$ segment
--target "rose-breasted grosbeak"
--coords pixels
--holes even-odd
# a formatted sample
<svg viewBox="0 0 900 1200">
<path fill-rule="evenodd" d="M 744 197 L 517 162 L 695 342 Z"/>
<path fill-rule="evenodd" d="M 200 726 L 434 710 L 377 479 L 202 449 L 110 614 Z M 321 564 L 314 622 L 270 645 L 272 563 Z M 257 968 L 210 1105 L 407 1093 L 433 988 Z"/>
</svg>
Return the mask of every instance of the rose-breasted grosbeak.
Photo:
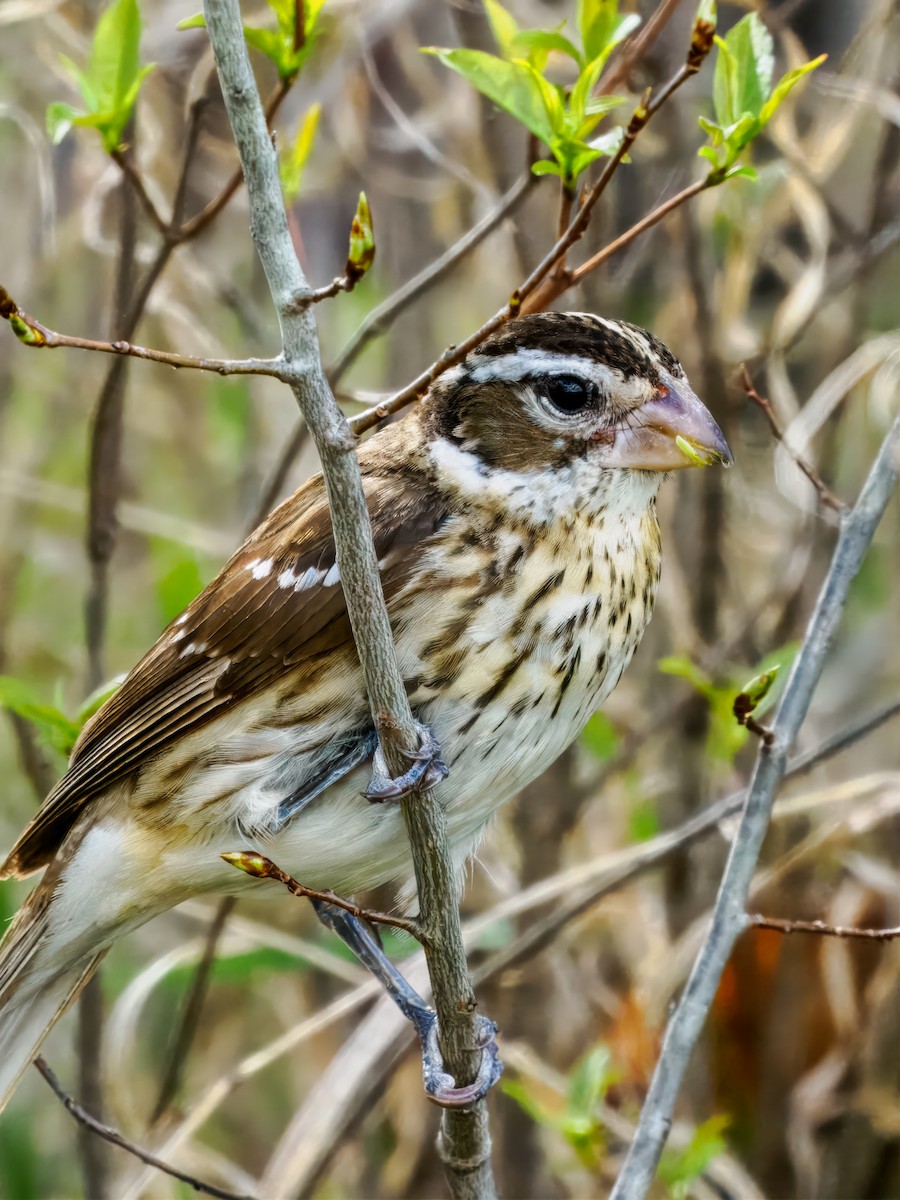
<svg viewBox="0 0 900 1200">
<path fill-rule="evenodd" d="M 402 421 L 366 441 L 359 453 L 387 604 L 413 712 L 436 736 L 450 775 L 438 790 L 459 867 L 473 851 L 495 809 L 535 777 L 569 745 L 624 672 L 651 615 L 661 565 L 655 498 L 665 472 L 699 462 L 730 462 L 730 452 L 717 425 L 691 390 L 679 362 L 654 335 L 626 323 L 573 313 L 529 315 L 507 325 L 436 382 L 426 400 Z M 114 939 L 193 894 L 239 890 L 251 880 L 222 862 L 219 853 L 250 846 L 266 854 L 308 886 L 349 893 L 412 873 L 400 807 L 363 798 L 377 744 L 344 603 L 322 477 L 315 476 L 272 513 L 196 600 L 177 618 L 83 731 L 66 773 L 11 851 L 1 871 L 6 877 L 47 870 L 0 946 L 0 1097 L 8 1095 L 50 1028 Z"/>
</svg>

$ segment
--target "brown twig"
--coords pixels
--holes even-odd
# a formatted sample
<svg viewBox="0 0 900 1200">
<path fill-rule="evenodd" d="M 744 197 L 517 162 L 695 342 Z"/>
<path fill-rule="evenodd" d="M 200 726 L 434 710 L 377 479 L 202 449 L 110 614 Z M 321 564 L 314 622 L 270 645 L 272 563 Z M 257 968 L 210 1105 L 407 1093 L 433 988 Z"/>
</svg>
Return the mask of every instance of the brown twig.
<svg viewBox="0 0 900 1200">
<path fill-rule="evenodd" d="M 656 10 L 641 28 L 623 44 L 609 72 L 602 77 L 597 90 L 599 94 L 612 94 L 621 86 L 628 86 L 629 78 L 634 68 L 656 40 L 680 4 L 682 0 L 662 0 Z"/>
<path fill-rule="evenodd" d="M 626 155 L 650 120 L 677 89 L 697 72 L 702 61 L 712 44 L 711 31 L 707 40 L 694 35 L 686 62 L 656 94 L 647 96 L 634 111 L 617 150 L 608 160 L 598 179 L 588 190 L 568 227 L 529 275 L 512 293 L 508 302 L 462 343 L 447 348 L 434 363 L 404 388 L 383 402 L 366 410 L 350 420 L 350 428 L 357 434 L 368 430 L 421 396 L 438 376 L 461 361 L 497 329 L 515 316 L 532 311 L 539 311 L 572 285 L 573 272 L 563 271 L 558 279 L 547 280 L 547 286 L 538 290 L 559 262 L 583 235 L 588 227 L 593 209 Z M 699 192 L 704 183 L 695 185 Z"/>
<path fill-rule="evenodd" d="M 151 1124 L 155 1124 L 168 1109 L 179 1090 L 181 1078 L 202 1013 L 218 948 L 226 924 L 237 902 L 235 896 L 226 896 L 218 905 L 206 936 L 202 957 L 195 970 L 183 1006 L 179 1028 L 172 1042 L 167 1063 L 151 1117 Z"/>
<path fill-rule="evenodd" d="M 145 213 L 159 232 L 167 236 L 169 229 L 169 225 L 159 212 L 147 191 L 142 177 L 128 152 L 120 149 L 110 151 L 110 156 L 120 169 L 130 184 Z"/>
<path fill-rule="evenodd" d="M 66 1109 L 80 1125 L 106 1141 L 120 1148 L 146 1164 L 190 1186 L 196 1191 L 224 1200 L 253 1200 L 252 1197 L 231 1192 L 208 1183 L 178 1169 L 158 1158 L 149 1151 L 129 1140 L 117 1130 L 97 1120 L 64 1091 L 55 1074 L 43 1058 L 38 1056 L 34 1065 Z"/>
<path fill-rule="evenodd" d="M 803 933 L 849 939 L 856 939 L 885 942 L 900 938 L 900 927 L 883 929 L 856 928 L 831 925 L 819 920 L 805 921 L 765 917 L 758 914 L 751 914 L 747 919 L 751 927 L 776 931 L 783 934 Z"/>
<path fill-rule="evenodd" d="M 179 244 L 191 240 L 202 232 L 219 214 L 243 183 L 243 174 L 239 165 L 217 196 L 212 200 L 198 213 L 179 227 L 177 240 Z M 291 88 L 293 80 L 281 80 L 265 105 L 265 118 L 269 127 Z"/>
<path fill-rule="evenodd" d="M 280 358 L 262 359 L 222 360 L 189 356 L 140 346 L 123 339 L 103 341 L 59 333 L 49 328 L 19 308 L 6 291 L 0 285 L 0 317 L 10 321 L 18 339 L 31 348 L 40 349 L 72 348 L 112 355 L 144 359 L 177 369 L 190 369 L 212 372 L 221 375 L 246 374 L 265 375 L 280 379 L 286 378 Z"/>
<path fill-rule="evenodd" d="M 257 878 L 273 880 L 282 884 L 292 895 L 329 904 L 373 925 L 378 924 L 389 926 L 408 933 L 423 945 L 428 943 L 418 922 L 407 918 L 393 916 L 374 910 L 366 909 L 339 896 L 329 889 L 319 890 L 305 886 L 266 857 L 256 852 L 240 851 L 224 853 L 220 856 L 231 865 Z"/>
<path fill-rule="evenodd" d="M 741 381 L 743 389 L 748 398 L 760 408 L 765 416 L 776 440 L 784 446 L 797 466 L 803 473 L 814 487 L 822 504 L 839 513 L 846 511 L 847 505 L 827 487 L 816 470 L 807 460 L 797 453 L 786 443 L 783 429 L 768 398 L 761 396 L 754 386 L 746 364 L 741 364 Z"/>
</svg>

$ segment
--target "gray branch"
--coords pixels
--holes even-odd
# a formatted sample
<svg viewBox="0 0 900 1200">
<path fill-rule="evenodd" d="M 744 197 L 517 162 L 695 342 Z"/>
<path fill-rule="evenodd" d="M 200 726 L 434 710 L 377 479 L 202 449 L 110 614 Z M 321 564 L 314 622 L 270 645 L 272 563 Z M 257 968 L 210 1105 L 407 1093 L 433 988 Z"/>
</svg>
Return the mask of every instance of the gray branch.
<svg viewBox="0 0 900 1200">
<path fill-rule="evenodd" d="M 238 149 L 249 196 L 251 234 L 265 273 L 279 320 L 285 374 L 318 447 L 333 521 L 338 567 L 375 724 L 389 770 L 398 776 L 409 767 L 401 752 L 418 750 L 418 735 L 397 664 L 391 630 L 383 597 L 354 438 L 330 391 L 322 367 L 313 312 L 304 302 L 312 293 L 295 254 L 286 219 L 276 157 L 245 46 L 238 0 L 204 0 L 204 10 L 227 112 Z M 443 810 L 430 793 L 403 802 L 403 810 L 413 854 L 421 915 L 428 946 L 428 962 L 446 1067 L 459 1085 L 472 1081 L 478 1068 L 473 997 L 459 925 L 457 886 L 447 843 Z M 482 1101 L 470 1111 L 447 1111 L 443 1120 L 441 1150 L 452 1192 L 459 1197 L 491 1197 L 494 1193 L 485 1105 Z"/>
<path fill-rule="evenodd" d="M 746 912 L 747 897 L 769 821 L 774 798 L 787 766 L 787 756 L 804 720 L 824 665 L 826 652 L 842 614 L 850 585 L 861 565 L 897 481 L 900 464 L 900 418 L 896 419 L 883 443 L 853 510 L 843 519 L 834 553 L 802 646 L 789 677 L 772 726 L 773 744 L 761 743 L 741 821 L 732 845 L 717 897 L 710 928 L 669 1025 L 632 1144 L 610 1200 L 643 1200 L 651 1184 L 672 1123 L 676 1100 L 691 1054 L 699 1037 L 734 944 L 750 922 Z"/>
</svg>

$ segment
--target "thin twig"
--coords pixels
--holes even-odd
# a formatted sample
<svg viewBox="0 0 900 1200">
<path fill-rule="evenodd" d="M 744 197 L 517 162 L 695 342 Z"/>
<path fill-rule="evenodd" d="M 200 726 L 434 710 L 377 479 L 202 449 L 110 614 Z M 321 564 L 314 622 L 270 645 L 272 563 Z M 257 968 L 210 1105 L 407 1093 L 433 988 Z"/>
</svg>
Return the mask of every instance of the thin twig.
<svg viewBox="0 0 900 1200">
<path fill-rule="evenodd" d="M 131 185 L 144 211 L 158 231 L 164 235 L 168 232 L 169 225 L 159 212 L 147 191 L 142 177 L 128 152 L 117 149 L 110 152 L 110 157 L 116 163 Z"/>
<path fill-rule="evenodd" d="M 181 1079 L 201 1017 L 217 952 L 225 926 L 237 902 L 235 896 L 226 896 L 218 905 L 207 933 L 202 956 L 194 971 L 184 1004 L 178 1030 L 173 1040 L 155 1104 L 150 1119 L 151 1125 L 155 1125 L 169 1107 L 179 1090 Z"/>
<path fill-rule="evenodd" d="M 211 224 L 241 186 L 244 178 L 242 169 L 239 165 L 216 197 L 212 200 L 198 213 L 179 227 L 177 238 L 179 244 L 191 240 L 197 236 Z M 290 91 L 293 80 L 281 80 L 267 102 L 265 109 L 266 123 L 269 128 L 275 116 Z"/>
<path fill-rule="evenodd" d="M 746 364 L 741 364 L 741 380 L 743 389 L 748 398 L 760 408 L 765 416 L 776 440 L 784 447 L 797 466 L 812 484 L 818 495 L 821 503 L 839 513 L 845 512 L 847 507 L 843 500 L 837 497 L 825 484 L 814 467 L 804 458 L 790 447 L 785 440 L 784 431 L 769 399 L 760 395 L 754 385 Z"/>
<path fill-rule="evenodd" d="M 647 97 L 634 111 L 617 150 L 608 160 L 596 182 L 588 189 L 569 226 L 529 275 L 512 293 L 509 301 L 463 342 L 447 348 L 434 363 L 399 392 L 354 417 L 349 423 L 354 433 L 362 433 L 420 397 L 441 373 L 460 362 L 498 328 L 525 311 L 537 311 L 546 306 L 562 285 L 568 286 L 569 272 L 563 272 L 559 280 L 548 281 L 545 290 L 541 285 L 557 264 L 584 234 L 589 225 L 592 211 L 628 152 L 650 120 L 677 89 L 697 72 L 712 43 L 711 26 L 707 40 L 705 23 L 698 23 L 704 32 L 701 39 L 695 31 L 686 62 L 656 94 Z"/>
<path fill-rule="evenodd" d="M 101 1138 L 125 1151 L 146 1164 L 190 1186 L 196 1191 L 224 1200 L 255 1200 L 251 1196 L 237 1194 L 217 1187 L 178 1169 L 158 1158 L 149 1151 L 128 1139 L 117 1130 L 97 1120 L 64 1091 L 55 1074 L 43 1058 L 38 1056 L 34 1065 L 66 1109 L 79 1124 Z"/>
<path fill-rule="evenodd" d="M 640 29 L 619 48 L 611 69 L 602 76 L 597 90 L 599 94 L 614 94 L 620 86 L 628 86 L 630 75 L 634 68 L 655 42 L 682 0 L 661 0 L 656 10 Z"/>
<path fill-rule="evenodd" d="M 900 468 L 900 416 L 883 442 L 854 508 L 843 520 L 831 565 L 773 721 L 774 744 L 760 747 L 748 796 L 723 876 L 709 931 L 669 1025 L 634 1139 L 612 1194 L 612 1200 L 642 1200 L 651 1185 L 667 1136 L 681 1083 L 735 941 L 747 925 L 746 900 L 778 786 L 784 776 L 788 751 L 801 727 L 823 667 L 827 648 L 841 617 L 851 583 L 861 565 L 894 488 Z"/>
<path fill-rule="evenodd" d="M 238 0 L 206 0 L 204 11 L 227 112 L 247 182 L 252 234 L 280 322 L 284 359 L 294 370 L 292 389 L 318 447 L 332 519 L 338 567 L 375 727 L 389 770 L 399 776 L 406 768 L 404 753 L 418 748 L 419 736 L 399 670 L 381 584 L 355 442 L 329 388 L 320 362 L 313 309 L 297 309 L 296 300 L 310 290 L 292 244 L 285 211 L 277 161 L 247 53 Z M 427 793 L 404 798 L 401 804 L 412 851 L 428 962 L 445 1066 L 459 1086 L 474 1080 L 480 1060 L 472 991 L 460 932 L 456 875 L 448 847 L 443 808 Z M 495 1196 L 484 1101 L 469 1110 L 446 1113 L 443 1119 L 443 1145 L 449 1148 L 448 1179 L 455 1196 Z"/>
<path fill-rule="evenodd" d="M 784 934 L 803 933 L 849 939 L 856 939 L 885 942 L 900 938 L 900 927 L 884 929 L 856 928 L 831 925 L 820 920 L 807 921 L 765 917 L 758 914 L 748 916 L 749 924 L 755 928 L 771 930 Z"/>
<path fill-rule="evenodd" d="M 330 889 L 320 890 L 307 887 L 265 856 L 251 851 L 225 853 L 220 855 L 225 861 L 256 878 L 273 880 L 282 884 L 292 895 L 325 903 L 341 909 L 368 923 L 386 925 L 407 933 L 423 944 L 427 941 L 418 921 L 364 908 L 339 896 Z"/>
<path fill-rule="evenodd" d="M 326 371 L 333 388 L 370 341 L 386 332 L 397 318 L 414 301 L 435 285 L 470 253 L 506 219 L 538 180 L 528 169 L 508 190 L 493 209 L 442 254 L 425 267 L 367 315 L 338 356 Z"/>
<path fill-rule="evenodd" d="M 124 357 L 133 357 L 162 364 L 177 369 L 189 369 L 212 372 L 221 375 L 247 374 L 264 375 L 284 380 L 290 377 L 283 369 L 281 358 L 226 360 L 194 357 L 137 345 L 126 340 L 102 341 L 64 334 L 54 331 L 19 308 L 0 285 L 0 316 L 10 321 L 19 340 L 31 348 L 42 349 L 71 348 Z"/>
</svg>

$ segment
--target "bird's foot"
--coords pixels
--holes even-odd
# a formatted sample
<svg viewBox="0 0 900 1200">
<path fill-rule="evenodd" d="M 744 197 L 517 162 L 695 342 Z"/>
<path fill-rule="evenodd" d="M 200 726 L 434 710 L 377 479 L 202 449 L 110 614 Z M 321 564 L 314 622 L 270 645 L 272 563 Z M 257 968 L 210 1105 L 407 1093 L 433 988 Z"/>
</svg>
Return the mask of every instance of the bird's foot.
<svg viewBox="0 0 900 1200">
<path fill-rule="evenodd" d="M 369 928 L 353 914 L 320 900 L 314 900 L 313 905 L 320 920 L 340 936 L 361 962 L 381 983 L 387 993 L 414 1027 L 421 1045 L 424 1087 L 427 1096 L 437 1105 L 447 1108 L 466 1108 L 480 1100 L 499 1079 L 503 1070 L 496 1041 L 497 1026 L 492 1020 L 479 1014 L 476 1018 L 476 1048 L 481 1055 L 478 1071 L 470 1085 L 457 1086 L 454 1078 L 446 1072 L 439 1045 L 437 1016 L 434 1011 L 387 957 Z"/>
<path fill-rule="evenodd" d="M 481 1055 L 478 1072 L 470 1084 L 457 1087 L 454 1078 L 445 1071 L 438 1040 L 438 1024 L 436 1014 L 427 1006 L 413 1022 L 419 1034 L 422 1050 L 423 1081 L 426 1094 L 437 1106 L 448 1108 L 466 1108 L 482 1099 L 502 1075 L 503 1067 L 496 1039 L 498 1028 L 494 1020 L 479 1014 L 476 1018 L 476 1046 Z"/>
<path fill-rule="evenodd" d="M 403 755 L 411 760 L 411 767 L 399 777 L 391 778 L 380 745 L 375 748 L 372 779 L 363 795 L 369 802 L 379 803 L 398 800 L 414 792 L 426 791 L 434 787 L 449 775 L 449 769 L 440 757 L 440 747 L 433 733 L 427 726 L 416 723 L 419 736 L 419 749 L 413 752 L 402 751 Z"/>
</svg>

